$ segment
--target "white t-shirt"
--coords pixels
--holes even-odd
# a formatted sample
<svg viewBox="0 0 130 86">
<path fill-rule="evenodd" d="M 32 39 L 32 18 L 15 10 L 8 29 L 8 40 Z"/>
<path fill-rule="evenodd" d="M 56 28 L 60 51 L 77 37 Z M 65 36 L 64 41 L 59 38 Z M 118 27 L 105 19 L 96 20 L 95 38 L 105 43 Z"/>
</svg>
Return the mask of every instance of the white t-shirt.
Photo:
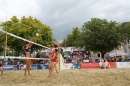
<svg viewBox="0 0 130 86">
<path fill-rule="evenodd" d="M 102 61 L 98 64 L 101 66 L 103 66 L 103 62 Z"/>
<path fill-rule="evenodd" d="M 83 60 L 83 62 L 89 62 L 89 60 Z"/>
<path fill-rule="evenodd" d="M 106 61 L 104 64 L 105 67 L 110 67 L 109 63 Z"/>
</svg>

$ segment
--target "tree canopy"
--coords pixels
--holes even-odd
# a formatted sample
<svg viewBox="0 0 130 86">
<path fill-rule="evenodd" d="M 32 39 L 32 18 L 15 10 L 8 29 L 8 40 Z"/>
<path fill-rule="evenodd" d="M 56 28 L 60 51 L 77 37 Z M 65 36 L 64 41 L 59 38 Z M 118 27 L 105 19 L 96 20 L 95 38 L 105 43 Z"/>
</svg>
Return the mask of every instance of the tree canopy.
<svg viewBox="0 0 130 86">
<path fill-rule="evenodd" d="M 82 27 L 82 33 L 84 37 L 83 38 L 85 44 L 84 44 L 86 49 L 89 50 L 97 52 L 105 53 L 112 50 L 120 45 L 121 34 L 120 33 L 120 24 L 114 21 L 110 21 L 110 22 L 105 19 L 93 18 L 92 17 L 91 21 L 85 22 Z"/>
<path fill-rule="evenodd" d="M 124 23 L 123 22 L 121 31 L 122 37 L 124 39 L 130 40 L 130 22 L 125 22 L 127 23 Z"/>
<path fill-rule="evenodd" d="M 66 46 L 69 47 L 73 46 L 74 47 L 79 46 L 80 42 L 79 42 L 81 34 L 81 32 L 79 28 L 78 27 L 74 27 L 76 28 L 73 28 L 72 33 L 67 35 L 67 38 L 63 40 L 62 46 Z"/>
<path fill-rule="evenodd" d="M 8 21 L 1 24 L 1 25 L 3 28 L 3 30 L 6 30 L 7 28 L 7 32 L 9 32 L 16 35 L 29 40 L 33 37 L 34 37 L 37 32 L 39 35 L 34 42 L 38 43 L 45 46 L 49 47 L 53 46 L 53 43 L 52 42 L 57 40 L 53 37 L 52 28 L 51 30 L 50 26 L 48 26 L 44 24 L 43 24 L 37 19 L 30 16 L 28 17 L 23 16 L 21 19 L 19 19 L 15 16 L 14 15 L 11 19 L 11 20 Z M 22 49 L 22 45 L 23 47 L 26 43 L 26 42 L 16 38 L 12 37 L 8 35 L 8 40 L 7 44 L 8 46 L 16 51 L 17 51 L 18 54 L 23 51 Z M 5 34 L 0 33 L 2 34 L 0 34 L 2 37 L 0 39 L 1 42 L 5 41 Z M 34 48 L 32 49 L 41 49 L 41 47 L 35 45 L 31 46 Z"/>
</svg>

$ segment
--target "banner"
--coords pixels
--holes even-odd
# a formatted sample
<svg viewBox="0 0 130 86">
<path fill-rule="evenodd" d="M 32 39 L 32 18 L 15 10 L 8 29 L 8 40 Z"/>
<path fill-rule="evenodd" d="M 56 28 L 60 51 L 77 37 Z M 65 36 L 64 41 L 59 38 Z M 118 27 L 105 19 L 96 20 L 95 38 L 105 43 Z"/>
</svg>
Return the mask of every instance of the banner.
<svg viewBox="0 0 130 86">
<path fill-rule="evenodd" d="M 71 63 L 65 63 L 64 66 L 63 70 L 64 69 L 72 69 L 73 68 L 73 64 Z"/>
<path fill-rule="evenodd" d="M 80 68 L 100 68 L 99 63 L 97 63 L 91 62 L 93 63 L 80 63 Z"/>
<path fill-rule="evenodd" d="M 110 66 L 110 68 L 116 68 L 116 62 L 109 62 Z"/>
<path fill-rule="evenodd" d="M 3 65 L 3 70 L 13 70 L 13 66 L 11 65 Z"/>
<path fill-rule="evenodd" d="M 99 63 L 91 62 L 93 63 L 80 63 L 80 68 L 100 68 Z M 108 62 L 110 66 L 110 68 L 116 68 L 116 63 L 114 62 Z"/>
<path fill-rule="evenodd" d="M 130 62 L 116 62 L 117 68 L 130 68 Z"/>
</svg>

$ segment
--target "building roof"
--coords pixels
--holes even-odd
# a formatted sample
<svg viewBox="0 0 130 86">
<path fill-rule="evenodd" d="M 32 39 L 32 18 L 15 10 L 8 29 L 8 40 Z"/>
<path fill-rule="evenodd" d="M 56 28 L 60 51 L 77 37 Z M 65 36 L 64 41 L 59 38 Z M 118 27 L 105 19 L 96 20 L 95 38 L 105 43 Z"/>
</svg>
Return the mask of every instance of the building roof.
<svg viewBox="0 0 130 86">
<path fill-rule="evenodd" d="M 122 25 L 123 26 L 127 24 L 128 23 L 130 23 L 130 22 L 123 22 Z"/>
<path fill-rule="evenodd" d="M 57 47 L 61 46 L 62 43 L 60 42 L 54 42 L 54 46 L 55 45 L 59 46 Z"/>
</svg>

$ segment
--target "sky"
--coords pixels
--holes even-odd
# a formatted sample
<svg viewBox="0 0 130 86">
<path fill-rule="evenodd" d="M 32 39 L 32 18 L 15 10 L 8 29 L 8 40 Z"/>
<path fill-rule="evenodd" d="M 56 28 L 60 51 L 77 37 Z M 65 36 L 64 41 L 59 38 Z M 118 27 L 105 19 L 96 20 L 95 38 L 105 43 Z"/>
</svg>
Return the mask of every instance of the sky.
<svg viewBox="0 0 130 86">
<path fill-rule="evenodd" d="M 11 16 L 18 16 L 16 17 L 20 19 L 24 16 L 27 17 L 31 16 L 39 20 L 44 24 L 45 24 L 51 27 L 53 33 L 54 39 L 55 37 L 57 41 L 62 42 L 63 39 L 67 37 L 67 35 L 72 33 L 72 29 L 75 27 L 82 28 L 82 26 L 84 23 L 90 21 L 92 17 L 93 18 L 107 19 L 109 21 L 115 21 L 121 23 L 130 21 L 130 0 L 0 0 L 0 23 L 9 20 L 13 17 Z M 6 14 L 7 12 L 7 16 Z"/>
</svg>

